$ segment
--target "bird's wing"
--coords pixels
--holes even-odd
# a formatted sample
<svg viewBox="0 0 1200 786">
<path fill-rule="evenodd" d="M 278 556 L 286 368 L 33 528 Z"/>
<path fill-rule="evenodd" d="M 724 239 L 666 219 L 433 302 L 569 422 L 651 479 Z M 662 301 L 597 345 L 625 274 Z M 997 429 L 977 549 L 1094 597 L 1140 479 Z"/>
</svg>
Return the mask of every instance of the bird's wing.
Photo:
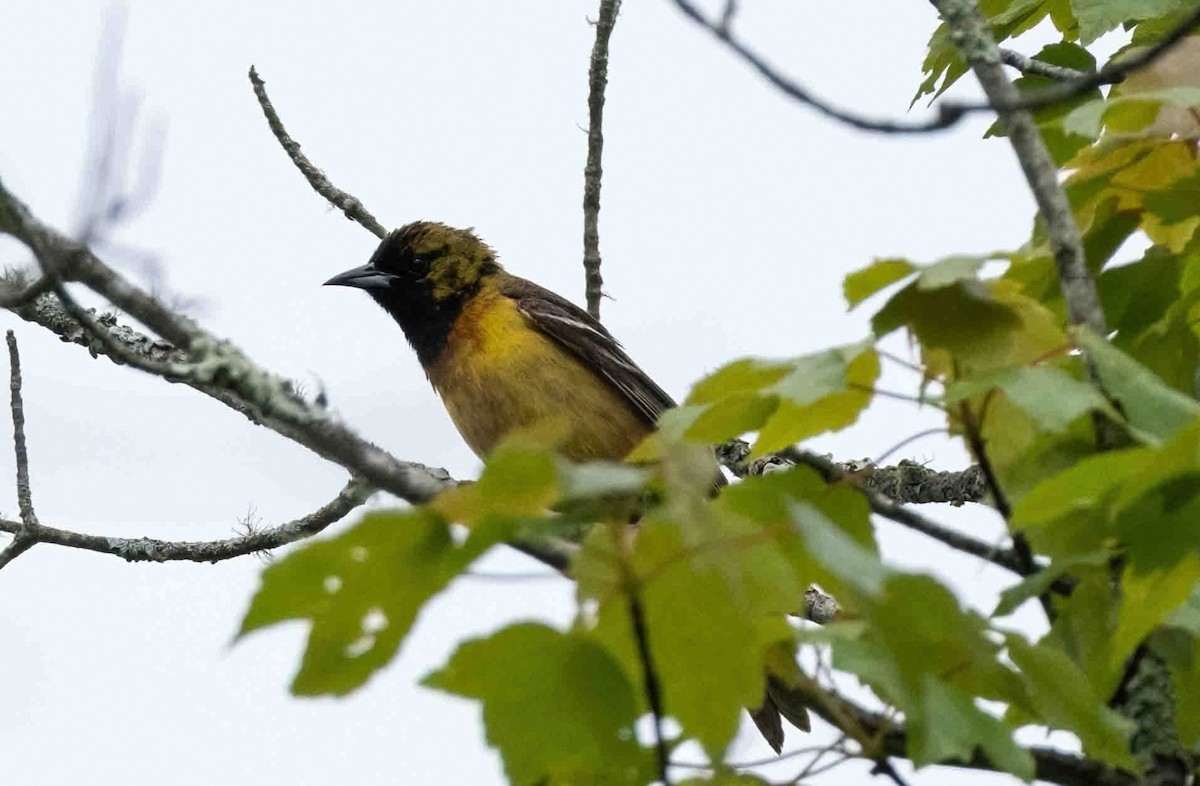
<svg viewBox="0 0 1200 786">
<path fill-rule="evenodd" d="M 573 303 L 529 281 L 512 276 L 507 276 L 501 292 L 515 301 L 520 311 L 535 328 L 557 341 L 621 393 L 648 425 L 654 426 L 662 412 L 675 406 L 673 399 L 630 359 L 616 339 L 594 318 Z"/>
</svg>

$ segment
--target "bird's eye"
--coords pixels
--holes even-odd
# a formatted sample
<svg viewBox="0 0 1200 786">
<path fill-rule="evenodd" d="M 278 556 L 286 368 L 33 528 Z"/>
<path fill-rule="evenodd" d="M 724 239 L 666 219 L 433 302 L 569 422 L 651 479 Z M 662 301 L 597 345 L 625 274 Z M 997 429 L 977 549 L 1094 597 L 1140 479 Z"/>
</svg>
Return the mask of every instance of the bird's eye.
<svg viewBox="0 0 1200 786">
<path fill-rule="evenodd" d="M 413 256 L 411 263 L 411 269 L 418 278 L 423 277 L 430 271 L 431 265 L 431 258 L 424 256 Z"/>
</svg>

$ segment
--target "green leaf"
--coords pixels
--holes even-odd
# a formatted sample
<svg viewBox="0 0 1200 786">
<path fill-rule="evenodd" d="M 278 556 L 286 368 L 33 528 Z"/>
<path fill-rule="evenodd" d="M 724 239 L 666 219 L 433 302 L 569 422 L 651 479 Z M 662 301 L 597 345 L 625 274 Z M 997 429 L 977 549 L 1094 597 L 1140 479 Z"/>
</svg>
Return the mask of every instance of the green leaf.
<svg viewBox="0 0 1200 786">
<path fill-rule="evenodd" d="M 1063 432 L 1074 420 L 1091 411 L 1101 411 L 1110 414 L 1114 419 L 1119 417 L 1108 402 L 1093 385 L 1077 379 L 1062 369 L 1043 366 L 1009 368 L 975 376 L 948 384 L 944 397 L 946 402 L 956 402 L 993 389 L 1002 389 L 1010 400 L 1028 414 L 1042 431 Z"/>
<path fill-rule="evenodd" d="M 805 546 L 814 559 L 839 579 L 846 586 L 865 596 L 879 595 L 889 572 L 876 553 L 865 547 L 845 532 L 814 505 L 800 501 L 790 505 L 791 515 L 797 530 L 803 538 Z"/>
<path fill-rule="evenodd" d="M 1081 44 L 1087 46 L 1105 33 L 1128 21 L 1151 19 L 1185 8 L 1189 8 L 1192 0 L 1071 0 L 1071 7 L 1079 23 Z"/>
<path fill-rule="evenodd" d="M 1022 498 L 1013 511 L 1011 527 L 1021 530 L 1033 529 L 1053 523 L 1066 516 L 1083 512 L 1098 511 L 1110 503 L 1124 481 L 1143 468 L 1152 455 L 1150 450 L 1142 448 L 1119 451 L 1112 451 L 1087 457 L 1066 470 L 1047 478 Z"/>
<path fill-rule="evenodd" d="M 916 281 L 906 286 L 890 298 L 871 320 L 876 337 L 882 337 L 901 327 L 907 327 L 926 349 L 945 349 L 956 355 L 994 356 L 1003 352 L 1011 345 L 1011 332 L 1020 325 L 1020 319 L 1011 307 L 995 298 L 988 285 L 970 276 L 982 261 L 958 258 L 922 272 Z"/>
<path fill-rule="evenodd" d="M 928 265 L 922 267 L 915 283 L 918 288 L 925 290 L 932 290 L 941 288 L 965 281 L 972 281 L 976 279 L 979 269 L 992 257 L 959 255 L 944 258 Z"/>
<path fill-rule="evenodd" d="M 1040 596 L 1049 590 L 1056 581 L 1080 567 L 1099 567 L 1107 564 L 1112 558 L 1112 553 L 1105 551 L 1098 551 L 1061 560 L 1057 560 L 1002 592 L 998 604 L 992 613 L 992 617 L 1002 617 L 1011 614 L 1028 600 Z"/>
<path fill-rule="evenodd" d="M 515 518 L 542 515 L 560 499 L 559 464 L 554 454 L 547 449 L 502 445 L 489 455 L 482 475 L 476 483 L 460 485 L 440 495 L 429 505 L 448 519 L 475 526 Z"/>
<path fill-rule="evenodd" d="M 865 496 L 849 485 L 832 485 L 827 483 L 810 467 L 796 466 L 787 470 L 747 478 L 725 490 L 716 504 L 771 530 L 790 527 L 792 516 L 792 502 L 803 501 L 816 508 L 841 531 L 859 546 L 874 554 L 878 551 L 869 517 L 870 508 Z"/>
<path fill-rule="evenodd" d="M 501 535 L 498 531 L 476 531 L 461 546 L 452 539 L 448 523 L 431 510 L 370 512 L 352 528 L 335 538 L 312 542 L 268 566 L 239 630 L 238 636 L 284 621 L 303 618 L 312 624 L 301 666 L 291 686 L 297 695 L 346 694 L 356 689 L 393 657 L 424 603 L 440 591 Z"/>
<path fill-rule="evenodd" d="M 874 394 L 874 386 L 880 372 L 878 354 L 868 343 L 839 348 L 810 358 L 815 362 L 796 365 L 792 373 L 768 389 L 779 397 L 779 406 L 761 427 L 751 455 L 761 456 L 824 432 L 840 430 L 853 424 L 870 403 Z"/>
<path fill-rule="evenodd" d="M 1164 188 L 1144 195 L 1145 208 L 1168 224 L 1174 224 L 1195 219 L 1197 215 L 1196 205 L 1200 200 L 1200 171 L 1190 176 L 1173 181 Z"/>
<path fill-rule="evenodd" d="M 840 579 L 806 548 L 803 538 L 793 529 L 791 507 L 795 502 L 802 501 L 821 511 L 827 521 L 861 549 L 871 555 L 878 555 L 868 504 L 862 493 L 846 485 L 828 485 L 809 467 L 798 466 L 791 469 L 749 478 L 725 489 L 716 504 L 718 508 L 753 522 L 761 527 L 763 533 L 773 534 L 803 585 L 818 584 L 831 590 L 840 587 Z M 795 597 L 787 611 L 801 609 L 800 597 Z"/>
<path fill-rule="evenodd" d="M 922 72 L 926 74 L 926 78 L 919 87 L 910 104 L 910 108 L 925 95 L 931 95 L 931 101 L 939 96 L 967 71 L 967 66 L 951 37 L 949 26 L 943 22 L 936 28 L 929 41 L 927 54 L 922 65 Z"/>
<path fill-rule="evenodd" d="M 877 259 L 869 266 L 851 273 L 845 277 L 843 288 L 848 307 L 852 309 L 875 293 L 888 286 L 907 277 L 916 269 L 912 263 L 903 259 L 892 258 L 888 259 Z"/>
<path fill-rule="evenodd" d="M 871 400 L 874 383 L 879 373 L 878 358 L 870 342 L 861 342 L 786 361 L 740 360 L 725 366 L 696 385 L 687 399 L 688 404 L 683 415 L 671 411 L 664 416 L 660 429 L 665 435 L 679 431 L 687 439 L 705 443 L 719 442 L 752 431 L 760 431 L 753 455 L 760 455 L 825 431 L 840 429 L 852 424 Z"/>
<path fill-rule="evenodd" d="M 581 616 L 579 625 L 610 651 L 625 670 L 631 684 L 642 684 L 643 669 L 634 634 L 630 593 L 636 591 L 642 610 L 653 666 L 658 677 L 665 712 L 680 723 L 684 737 L 697 740 L 713 760 L 719 760 L 735 734 L 745 708 L 760 705 L 764 688 L 764 658 L 782 642 L 789 644 L 795 639 L 785 615 L 802 608 L 804 588 L 776 539 L 788 534 L 748 521 L 723 504 L 703 505 L 683 511 L 684 522 L 677 524 L 655 516 L 644 519 L 631 545 L 625 526 L 597 526 L 590 532 L 574 565 L 581 607 L 599 606 Z"/>
<path fill-rule="evenodd" d="M 910 722 L 911 736 L 910 749 L 914 764 L 920 766 L 953 760 L 970 761 L 976 749 L 980 749 L 996 767 L 1028 782 L 1035 778 L 1035 765 L 1032 755 L 1014 742 L 1012 734 L 1000 720 L 978 708 L 970 695 L 927 674 L 923 682 L 923 706 L 918 722 Z"/>
<path fill-rule="evenodd" d="M 1071 159 L 1082 149 L 1092 142 L 1093 138 L 1070 132 L 1063 127 L 1063 121 L 1070 111 L 1088 101 L 1101 98 L 1102 92 L 1097 88 L 1082 96 L 1035 110 L 1033 116 L 1056 163 L 1061 166 Z M 1061 41 L 1046 46 L 1033 56 L 1034 60 L 1083 72 L 1093 72 L 1096 66 L 1095 58 L 1082 47 L 1068 41 Z M 1044 77 L 1025 75 L 1015 80 L 1014 84 L 1023 92 L 1034 92 L 1045 89 L 1053 84 L 1053 80 Z M 989 129 L 985 136 L 1005 135 L 1001 122 L 997 121 Z"/>
<path fill-rule="evenodd" d="M 965 73 L 967 68 L 950 33 L 949 26 L 942 22 L 935 31 L 928 44 L 928 53 L 922 65 L 922 70 L 927 76 L 912 101 L 912 105 L 924 95 L 939 96 Z M 1030 29 L 1038 24 L 1049 13 L 1054 1 L 1040 0 L 982 0 L 980 7 L 991 23 L 992 34 L 997 43 Z"/>
<path fill-rule="evenodd" d="M 764 689 L 762 662 L 765 646 L 760 625 L 764 612 L 793 596 L 798 600 L 802 591 L 792 578 L 788 589 L 786 562 L 767 542 L 736 549 L 737 531 L 731 531 L 728 538 L 718 538 L 708 547 L 686 548 L 680 527 L 661 522 L 643 523 L 634 548 L 633 563 L 642 584 L 641 597 L 653 661 L 660 679 L 666 712 L 680 722 L 685 734 L 698 740 L 709 756 L 719 761 L 737 730 L 743 708 L 759 705 Z M 627 598 L 616 598 L 618 614 L 628 614 Z M 784 586 L 775 586 L 783 576 Z"/>
<path fill-rule="evenodd" d="M 757 393 L 734 393 L 708 406 L 687 430 L 685 435 L 688 439 L 710 443 L 718 443 L 758 429 L 779 408 L 779 397 L 774 395 L 761 395 Z"/>
<path fill-rule="evenodd" d="M 1200 649 L 1194 632 L 1175 629 L 1161 629 L 1155 633 L 1151 643 L 1155 652 L 1164 658 L 1170 670 L 1173 693 L 1177 702 L 1175 721 L 1181 743 L 1186 747 L 1194 749 L 1200 742 Z"/>
<path fill-rule="evenodd" d="M 1118 330 L 1117 342 L 1129 347 L 1135 338 L 1166 317 L 1169 309 L 1180 298 L 1181 280 L 1184 273 L 1184 259 L 1160 247 L 1152 247 L 1136 263 L 1103 270 L 1097 281 L 1103 308 L 1111 329 Z M 1146 195 L 1147 202 L 1164 191 Z M 1195 198 L 1200 201 L 1200 191 Z"/>
<path fill-rule="evenodd" d="M 1200 413 L 1200 404 L 1169 387 L 1157 376 L 1103 339 L 1083 328 L 1075 328 L 1072 333 L 1078 345 L 1087 351 L 1096 366 L 1105 390 L 1120 405 L 1132 427 L 1164 440 Z"/>
<path fill-rule="evenodd" d="M 1034 59 L 1050 64 L 1085 72 L 1095 71 L 1097 65 L 1095 57 L 1085 48 L 1075 43 L 1067 41 L 1059 41 L 1045 46 L 1035 55 Z"/>
<path fill-rule="evenodd" d="M 1200 583 L 1191 592 L 1185 603 L 1173 613 L 1167 622 L 1168 625 L 1182 628 L 1200 636 Z"/>
<path fill-rule="evenodd" d="M 1125 548 L 1128 560 L 1140 570 L 1147 571 L 1175 564 L 1191 550 L 1200 546 L 1200 422 L 1195 420 L 1154 452 L 1141 470 L 1127 479 L 1116 501 L 1115 530 Z"/>
<path fill-rule="evenodd" d="M 928 687 L 924 678 L 930 676 L 959 688 L 976 697 L 1011 702 L 1019 698 L 1013 673 L 998 661 L 998 646 L 989 639 L 987 622 L 973 611 L 965 610 L 951 591 L 931 576 L 914 574 L 892 574 L 885 580 L 881 592 L 864 602 L 862 610 L 870 636 L 877 638 L 891 657 L 904 689 L 900 708 L 910 714 L 918 712 L 923 703 L 921 695 Z"/>
<path fill-rule="evenodd" d="M 1062 127 L 1065 132 L 1096 139 L 1106 124 L 1115 132 L 1130 132 L 1140 130 L 1154 121 L 1163 103 L 1187 109 L 1200 103 L 1200 88 L 1188 86 L 1177 86 L 1160 90 L 1141 92 L 1128 96 L 1120 96 L 1094 100 L 1081 105 L 1071 111 L 1063 118 Z"/>
<path fill-rule="evenodd" d="M 1110 651 L 1111 668 L 1120 668 L 1143 640 L 1175 611 L 1185 604 L 1191 592 L 1200 581 L 1200 556 L 1189 550 L 1174 564 L 1149 570 L 1138 570 L 1136 565 L 1126 566 L 1121 582 L 1122 597 Z"/>
<path fill-rule="evenodd" d="M 1129 100 L 1116 103 L 1104 112 L 1104 122 L 1107 129 L 1115 133 L 1135 133 L 1144 129 L 1152 124 L 1160 113 L 1162 102 L 1154 100 L 1137 100 L 1130 98 Z"/>
<path fill-rule="evenodd" d="M 1009 654 L 1029 685 L 1029 698 L 1042 721 L 1051 728 L 1069 731 L 1080 737 L 1085 754 L 1136 773 L 1137 765 L 1129 751 L 1129 739 L 1134 724 L 1105 705 L 1104 699 L 1098 695 L 1087 677 L 1071 659 L 1059 649 L 1046 644 L 1032 645 L 1018 635 L 1008 635 L 1007 640 Z"/>
<path fill-rule="evenodd" d="M 488 742 L 500 751 L 510 783 L 521 785 L 573 781 L 638 784 L 647 782 L 648 755 L 638 747 L 632 728 L 638 714 L 632 688 L 620 667 L 604 649 L 580 634 L 561 633 L 538 623 L 513 624 L 487 638 L 462 643 L 445 666 L 425 677 L 423 685 L 481 701 Z"/>
<path fill-rule="evenodd" d="M 688 405 L 712 404 L 726 397 L 738 394 L 758 392 L 780 380 L 792 370 L 792 365 L 785 361 L 770 361 L 750 358 L 735 361 L 724 366 L 695 384 L 684 403 Z M 802 363 L 806 359 L 802 358 L 798 362 Z"/>
<path fill-rule="evenodd" d="M 1114 659 L 1110 656 L 1119 602 L 1113 590 L 1113 578 L 1111 566 L 1093 568 L 1080 566 L 1074 575 L 1077 581 L 1070 595 L 1066 597 L 1055 596 L 1053 600 L 1057 612 L 1049 637 L 1038 646 L 1055 647 L 1065 653 L 1083 672 L 1096 695 L 1105 698 L 1111 696 L 1117 688 L 1123 674 L 1124 668 L 1113 668 Z"/>
<path fill-rule="evenodd" d="M 575 463 L 563 461 L 557 465 L 562 488 L 562 499 L 567 500 L 641 494 L 650 477 L 650 473 L 645 469 L 627 464 L 611 462 L 597 462 Z"/>
</svg>

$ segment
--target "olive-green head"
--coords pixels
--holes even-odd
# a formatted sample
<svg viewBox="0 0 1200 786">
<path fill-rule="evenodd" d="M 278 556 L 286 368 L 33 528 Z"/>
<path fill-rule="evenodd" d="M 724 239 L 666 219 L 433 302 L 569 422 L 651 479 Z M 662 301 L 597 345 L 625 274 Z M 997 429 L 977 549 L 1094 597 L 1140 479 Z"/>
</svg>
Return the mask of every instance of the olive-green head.
<svg viewBox="0 0 1200 786">
<path fill-rule="evenodd" d="M 464 303 L 478 291 L 488 276 L 502 272 L 494 251 L 469 229 L 456 229 L 440 223 L 423 221 L 409 224 L 391 232 L 383 239 L 366 265 L 346 271 L 326 281 L 326 285 L 346 286 L 363 289 L 399 323 L 423 364 L 430 362 L 441 350 L 448 332 Z"/>
</svg>

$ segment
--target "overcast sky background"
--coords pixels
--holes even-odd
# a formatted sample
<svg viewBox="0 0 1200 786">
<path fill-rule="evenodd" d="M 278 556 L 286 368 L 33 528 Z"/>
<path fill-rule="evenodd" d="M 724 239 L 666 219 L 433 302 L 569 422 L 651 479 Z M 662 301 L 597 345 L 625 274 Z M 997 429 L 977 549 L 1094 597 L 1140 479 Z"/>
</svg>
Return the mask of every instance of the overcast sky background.
<svg viewBox="0 0 1200 786">
<path fill-rule="evenodd" d="M 335 183 L 359 197 L 387 226 L 425 218 L 477 228 L 511 270 L 582 302 L 581 201 L 592 2 L 427 0 L 330 4 L 245 1 L 236 3 L 129 2 L 121 81 L 141 97 L 143 117 L 168 124 L 160 187 L 151 208 L 118 235 L 123 243 L 159 255 L 167 292 L 197 298 L 201 321 L 276 372 L 325 388 L 338 415 L 396 454 L 470 477 L 478 470 L 394 324 L 361 293 L 319 286 L 329 275 L 366 261 L 377 241 L 314 195 L 268 132 L 245 74 L 256 63 L 288 128 Z M 976 118 L 947 133 L 909 138 L 864 134 L 833 124 L 783 98 L 663 0 L 627 2 L 612 39 L 601 225 L 606 323 L 643 367 L 678 398 L 693 381 L 737 355 L 793 356 L 866 336 L 870 309 L 845 313 L 840 278 L 878 255 L 919 259 L 1016 246 L 1027 236 L 1033 206 L 1007 144 L 979 139 L 987 121 Z M 396 660 L 362 691 L 344 700 L 296 700 L 286 693 L 306 634 L 298 623 L 228 646 L 262 569 L 253 556 L 216 565 L 129 565 L 109 556 L 39 545 L 0 573 L 0 770 L 5 784 L 114 783 L 131 784 L 500 783 L 499 760 L 483 741 L 477 706 L 414 686 L 461 641 L 521 619 L 570 620 L 571 586 L 557 579 L 510 583 L 464 578 L 427 609 Z M 193 540 L 226 537 L 250 508 L 268 525 L 295 518 L 329 500 L 346 473 L 196 393 L 91 357 L 9 314 L 21 345 L 34 501 L 42 523 L 105 534 Z M 100 2 L 5 3 L 0 27 L 0 176 L 44 221 L 70 229 L 86 159 L 93 74 L 107 6 Z M 921 77 L 919 66 L 936 19 L 925 1 L 761 2 L 743 4 L 737 31 L 778 65 L 841 105 L 901 117 Z M 966 600 L 988 611 L 1005 576 L 882 522 L 878 533 L 890 560 L 946 576 Z M 938 423 L 935 414 L 883 399 L 855 428 L 813 443 L 843 459 L 878 455 L 908 435 Z M 900 453 L 948 469 L 966 466 L 961 449 L 932 437 Z M 928 511 L 992 539 L 1000 531 L 986 510 Z M 0 450 L 1 510 L 16 514 L 11 450 Z M 771 753 L 747 722 L 732 758 L 753 760 Z M 930 769 L 911 779 L 922 786 L 962 782 L 959 771 Z M 537 566 L 511 553 L 490 556 L 487 570 L 528 570 Z M 846 767 L 820 782 L 863 782 L 865 767 Z M 914 391 L 913 376 L 889 367 L 884 385 Z M 0 263 L 23 264 L 28 254 L 5 239 Z M 796 774 L 795 761 L 768 771 L 777 778 Z M 970 775 L 988 785 L 1011 779 Z"/>
</svg>

